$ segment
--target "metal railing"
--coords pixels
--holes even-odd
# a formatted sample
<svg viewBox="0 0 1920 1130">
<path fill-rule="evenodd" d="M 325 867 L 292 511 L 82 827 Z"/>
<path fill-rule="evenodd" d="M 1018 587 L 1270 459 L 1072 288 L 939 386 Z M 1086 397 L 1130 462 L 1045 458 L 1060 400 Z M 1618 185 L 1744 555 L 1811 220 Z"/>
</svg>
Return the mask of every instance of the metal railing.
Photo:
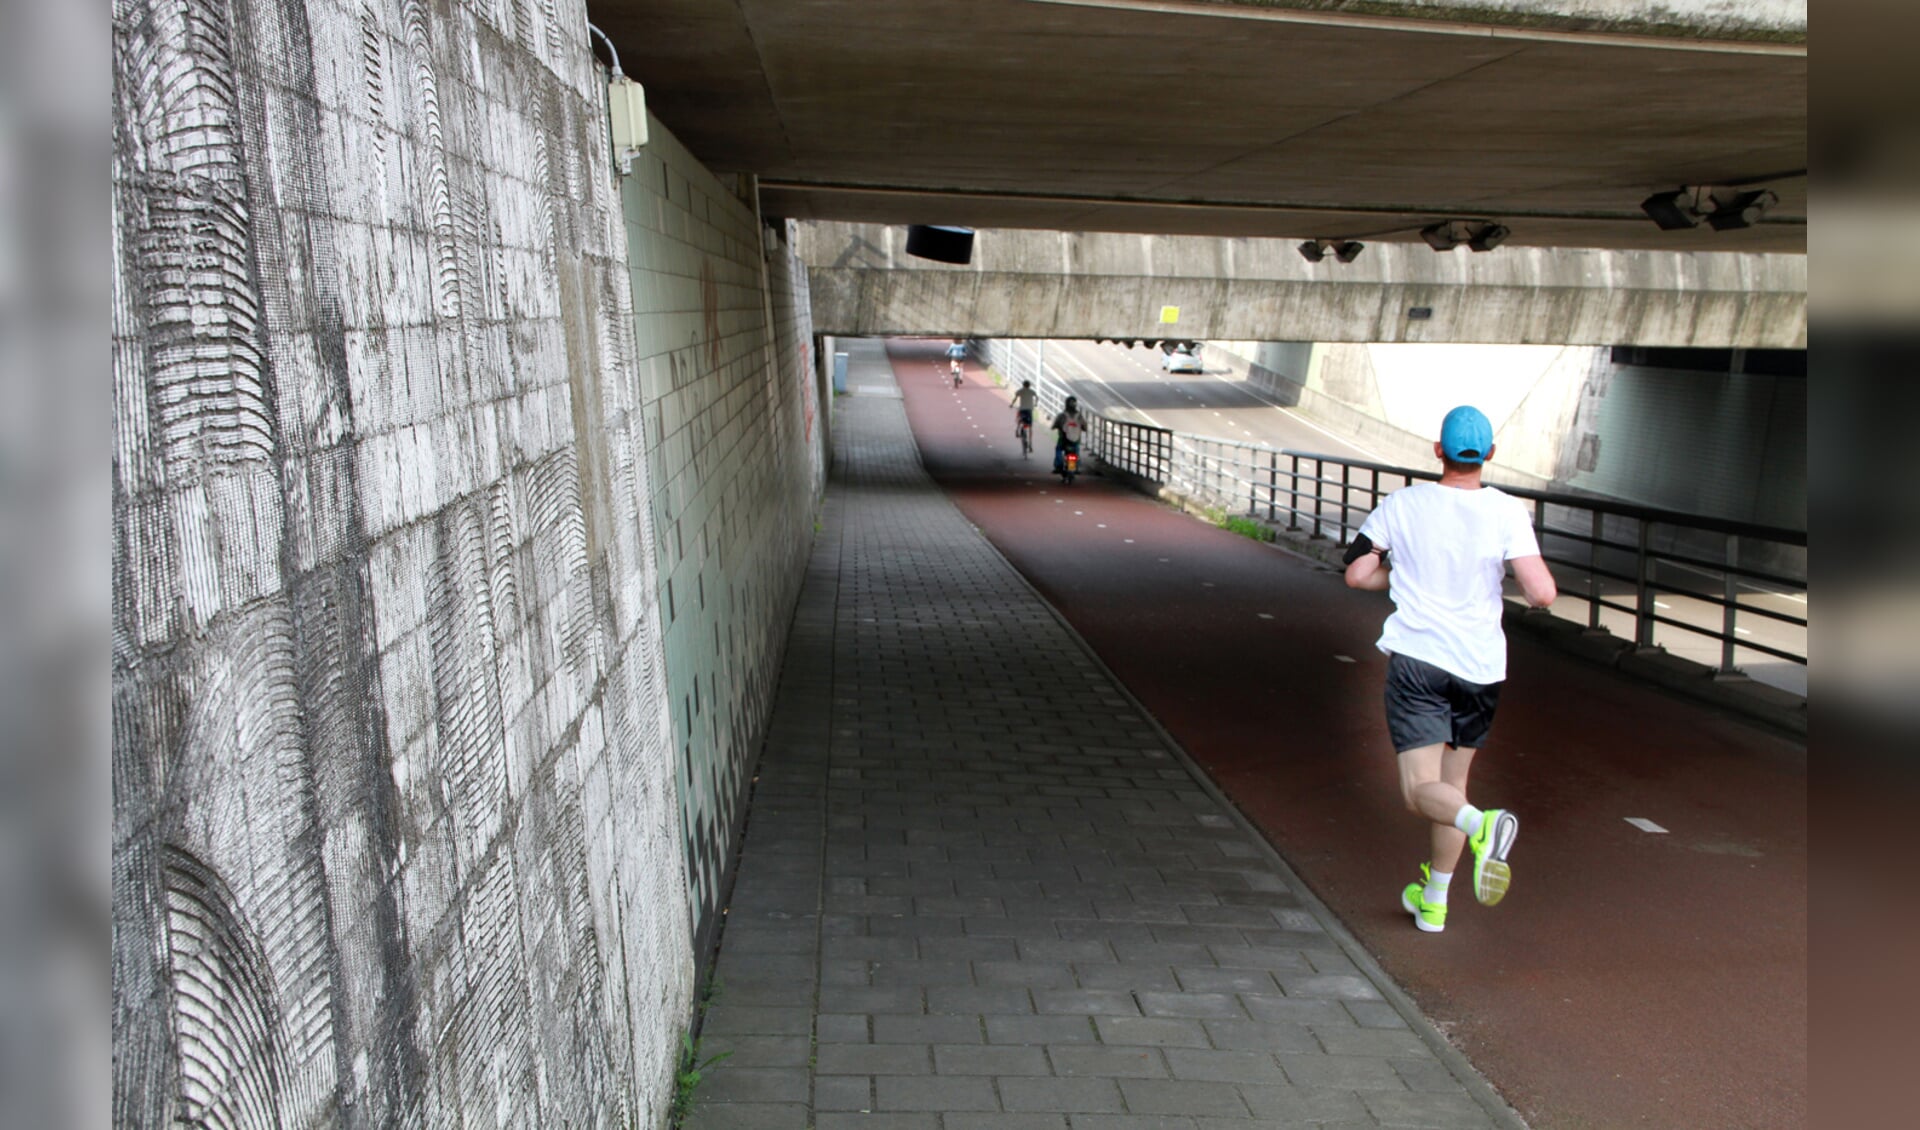
<svg viewBox="0 0 1920 1130">
<path fill-rule="evenodd" d="M 1662 510 L 1618 501 L 1503 485 L 1502 491 L 1529 502 L 1537 539 L 1563 593 L 1583 605 L 1588 628 L 1628 627 L 1620 633 L 1642 647 L 1671 642 L 1663 627 L 1717 642 L 1717 669 L 1732 672 L 1741 649 L 1802 666 L 1807 665 L 1805 532 Z M 1180 435 L 1175 438 L 1170 487 L 1198 501 L 1346 544 L 1385 494 L 1416 482 L 1438 480 L 1438 473 L 1308 452 L 1289 451 L 1229 440 Z M 1608 611 L 1623 614 L 1630 623 L 1606 625 Z M 1741 622 L 1774 628 L 1765 639 Z"/>
<path fill-rule="evenodd" d="M 1732 673 L 1743 651 L 1807 666 L 1806 532 L 1674 512 L 1587 496 L 1502 485 L 1502 490 L 1529 503 L 1540 546 L 1565 599 L 1555 610 L 1559 616 L 1579 604 L 1587 628 L 1608 630 L 1643 647 L 1665 646 Z M 1168 487 L 1196 502 L 1346 545 L 1384 494 L 1416 482 L 1438 480 L 1438 473 L 1219 438 L 1189 435 L 1084 410 L 1090 424 L 1082 451 L 1096 468 L 1105 465 Z M 982 343 L 984 356 L 1014 382 L 1033 379 L 1044 413 L 1039 424 L 1056 414 L 1072 386 L 1049 364 L 1044 343 L 992 338 Z M 1698 651 L 1695 640 L 1717 643 L 1717 654 Z"/>
</svg>

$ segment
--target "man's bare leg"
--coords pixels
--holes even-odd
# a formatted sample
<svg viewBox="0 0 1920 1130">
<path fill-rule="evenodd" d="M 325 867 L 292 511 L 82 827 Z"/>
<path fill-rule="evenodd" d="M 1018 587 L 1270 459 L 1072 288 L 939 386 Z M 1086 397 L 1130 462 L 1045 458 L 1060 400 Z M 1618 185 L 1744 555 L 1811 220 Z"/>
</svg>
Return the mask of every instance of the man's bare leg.
<svg viewBox="0 0 1920 1130">
<path fill-rule="evenodd" d="M 1454 749 L 1442 743 L 1407 751 L 1398 757 L 1403 798 L 1408 808 L 1433 822 L 1430 839 L 1433 855 L 1432 870 L 1450 874 L 1470 836 L 1485 834 L 1484 848 L 1476 847 L 1473 869 L 1475 897 L 1485 905 L 1494 905 L 1504 897 L 1511 879 L 1507 856 L 1518 833 L 1518 819 L 1506 809 L 1479 810 L 1471 808 L 1466 798 L 1465 786 L 1475 749 Z M 1442 859 L 1449 865 L 1445 870 L 1440 866 Z M 1485 821 L 1494 821 L 1490 832 Z"/>
<path fill-rule="evenodd" d="M 1466 788 L 1475 749 L 1455 747 L 1442 743 L 1409 750 L 1399 755 L 1400 782 L 1403 798 L 1408 808 L 1431 821 L 1432 869 L 1437 872 L 1452 872 L 1464 848 L 1467 836 L 1454 825 L 1462 808 L 1467 806 Z"/>
<path fill-rule="evenodd" d="M 1446 824 L 1434 823 L 1431 827 L 1432 871 L 1450 873 L 1454 871 L 1467 842 L 1465 834 L 1450 821 Z M 1456 789 L 1465 803 L 1471 764 L 1476 752 L 1474 748 L 1458 748 L 1448 745 L 1443 748 L 1441 767 L 1441 783 Z M 1455 820 L 1459 811 L 1455 808 Z"/>
</svg>

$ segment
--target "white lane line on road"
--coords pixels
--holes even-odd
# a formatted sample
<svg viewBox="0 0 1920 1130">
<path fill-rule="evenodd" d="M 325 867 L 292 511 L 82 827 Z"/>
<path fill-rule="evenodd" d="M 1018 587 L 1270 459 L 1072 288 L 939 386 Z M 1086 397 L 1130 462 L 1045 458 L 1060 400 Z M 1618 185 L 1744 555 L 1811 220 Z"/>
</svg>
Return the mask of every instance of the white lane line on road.
<svg viewBox="0 0 1920 1130">
<path fill-rule="evenodd" d="M 1356 663 L 1356 660 L 1350 656 L 1342 654 L 1335 654 L 1334 658 L 1338 661 L 1343 663 L 1352 664 Z"/>
<path fill-rule="evenodd" d="M 1210 370 L 1200 374 L 1254 399 L 1262 407 L 1269 407 L 1327 437 L 1342 446 L 1374 462 L 1388 462 L 1386 457 L 1335 433 L 1287 407 L 1276 402 L 1272 397 L 1249 382 L 1227 380 L 1223 371 Z M 1164 426 L 1128 401 L 1102 379 L 1087 362 L 1069 350 L 1062 350 L 1074 363 L 1092 379 L 1106 388 L 1131 409 L 1153 426 Z M 1195 395 L 1186 389 L 1183 383 L 1176 386 L 1189 401 L 1205 404 Z M 1275 443 L 1274 446 L 1284 448 L 1285 444 Z"/>
<path fill-rule="evenodd" d="M 1271 613 L 1258 613 L 1258 618 L 1265 620 L 1273 620 L 1275 617 Z"/>
<path fill-rule="evenodd" d="M 1626 822 L 1644 832 L 1654 834 L 1667 834 L 1668 830 L 1651 820 L 1639 817 L 1624 818 Z"/>
<path fill-rule="evenodd" d="M 1071 361 L 1092 380 L 1103 387 L 1130 410 L 1138 415 L 1142 421 L 1153 427 L 1164 427 L 1159 421 L 1133 404 L 1116 390 L 1070 348 L 1056 351 Z"/>
</svg>

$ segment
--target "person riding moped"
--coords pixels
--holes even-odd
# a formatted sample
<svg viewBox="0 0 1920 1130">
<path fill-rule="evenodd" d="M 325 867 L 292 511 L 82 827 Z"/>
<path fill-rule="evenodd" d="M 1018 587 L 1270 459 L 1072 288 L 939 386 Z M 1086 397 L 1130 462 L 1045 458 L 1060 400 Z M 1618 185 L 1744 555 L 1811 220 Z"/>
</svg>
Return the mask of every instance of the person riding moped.
<svg viewBox="0 0 1920 1130">
<path fill-rule="evenodd" d="M 1056 445 L 1054 467 L 1055 473 L 1064 473 L 1066 456 L 1070 451 L 1077 456 L 1084 431 L 1084 422 L 1081 415 L 1077 397 L 1069 396 L 1066 400 L 1063 410 L 1055 417 L 1051 425 L 1056 434 Z"/>
</svg>

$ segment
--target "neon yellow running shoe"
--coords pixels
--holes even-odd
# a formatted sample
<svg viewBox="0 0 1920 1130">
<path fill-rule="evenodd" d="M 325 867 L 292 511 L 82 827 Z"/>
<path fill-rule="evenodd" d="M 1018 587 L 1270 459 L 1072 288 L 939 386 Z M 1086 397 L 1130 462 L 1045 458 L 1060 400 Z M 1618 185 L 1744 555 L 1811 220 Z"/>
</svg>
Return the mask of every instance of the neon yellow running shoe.
<svg viewBox="0 0 1920 1130">
<path fill-rule="evenodd" d="M 1402 907 L 1413 915 L 1414 923 L 1421 931 L 1438 933 L 1444 931 L 1448 904 L 1427 902 L 1424 896 L 1425 885 L 1431 880 L 1430 864 L 1423 863 L 1420 868 L 1422 880 L 1407 885 L 1402 894 Z"/>
<path fill-rule="evenodd" d="M 1485 905 L 1495 905 L 1504 897 L 1510 885 L 1511 873 L 1508 856 L 1517 837 L 1519 824 L 1516 816 L 1504 809 L 1489 809 L 1484 811 L 1478 834 L 1468 838 L 1468 844 L 1474 856 L 1474 889 L 1476 900 Z"/>
</svg>

